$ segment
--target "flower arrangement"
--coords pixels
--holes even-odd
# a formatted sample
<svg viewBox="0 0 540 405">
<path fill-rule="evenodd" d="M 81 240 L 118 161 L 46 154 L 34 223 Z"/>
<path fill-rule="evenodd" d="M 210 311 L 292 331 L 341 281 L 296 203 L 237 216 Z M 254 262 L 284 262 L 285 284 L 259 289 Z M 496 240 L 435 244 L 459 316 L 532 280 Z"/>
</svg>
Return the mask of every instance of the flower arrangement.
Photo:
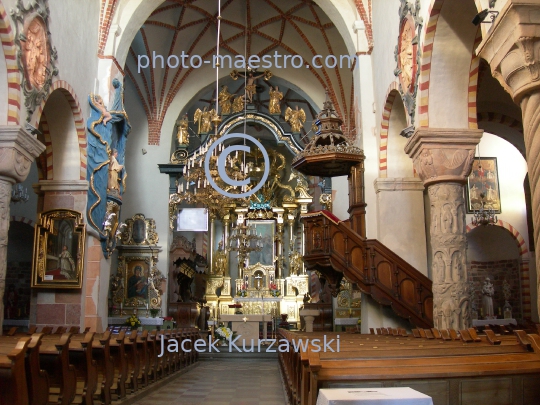
<svg viewBox="0 0 540 405">
<path fill-rule="evenodd" d="M 240 290 L 238 291 L 237 292 L 237 296 L 240 297 L 247 297 L 247 285 L 244 283 L 243 283 Z"/>
<path fill-rule="evenodd" d="M 269 287 L 270 293 L 273 297 L 279 297 L 281 293 L 280 289 L 278 287 L 275 283 L 270 283 Z"/>
<path fill-rule="evenodd" d="M 141 323 L 138 317 L 134 314 L 133 313 L 126 321 L 126 325 L 130 326 L 132 330 L 134 330 L 141 326 Z"/>
<path fill-rule="evenodd" d="M 216 329 L 215 333 L 215 337 L 223 344 L 223 343 L 227 342 L 234 337 L 234 333 L 230 328 L 223 326 L 221 326 Z"/>
</svg>

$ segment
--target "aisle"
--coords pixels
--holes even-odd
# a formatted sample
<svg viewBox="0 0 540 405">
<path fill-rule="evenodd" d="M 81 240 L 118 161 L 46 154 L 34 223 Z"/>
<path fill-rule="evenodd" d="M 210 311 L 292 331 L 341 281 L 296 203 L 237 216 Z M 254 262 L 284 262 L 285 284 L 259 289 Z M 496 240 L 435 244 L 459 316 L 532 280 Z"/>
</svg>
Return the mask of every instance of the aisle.
<svg viewBox="0 0 540 405">
<path fill-rule="evenodd" d="M 226 360 L 215 360 L 201 361 L 198 367 L 184 374 L 177 379 L 135 403 L 137 405 L 252 405 L 256 404 L 265 405 L 286 405 L 286 401 L 277 360 L 255 359 L 228 359 Z"/>
</svg>

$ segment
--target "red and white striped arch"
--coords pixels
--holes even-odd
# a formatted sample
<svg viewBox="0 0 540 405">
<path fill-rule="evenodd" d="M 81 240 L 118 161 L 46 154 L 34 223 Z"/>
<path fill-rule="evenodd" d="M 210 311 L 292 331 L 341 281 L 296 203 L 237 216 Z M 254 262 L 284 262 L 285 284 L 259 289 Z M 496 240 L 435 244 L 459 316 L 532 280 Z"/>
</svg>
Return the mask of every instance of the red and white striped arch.
<svg viewBox="0 0 540 405">
<path fill-rule="evenodd" d="M 19 216 L 10 216 L 10 221 L 15 222 L 21 222 L 26 224 L 32 227 L 35 227 L 35 222 L 32 220 L 25 217 Z"/>
<path fill-rule="evenodd" d="M 42 113 L 39 126 L 41 133 L 42 131 L 44 143 L 46 147 L 45 153 L 46 161 L 45 172 L 41 174 L 43 177 L 43 179 L 52 180 L 53 178 L 53 147 L 49 127 L 46 116 Z"/>
<path fill-rule="evenodd" d="M 14 34 L 10 20 L 3 5 L 0 0 L 0 40 L 2 45 L 7 71 L 8 90 L 7 101 L 8 105 L 7 120 L 7 125 L 18 125 L 20 118 L 19 112 L 20 108 L 21 87 L 20 86 L 20 73 L 17 65 L 16 54 L 16 47 L 14 43 Z"/>
<path fill-rule="evenodd" d="M 385 98 L 386 100 L 383 110 L 382 115 L 380 135 L 379 158 L 379 177 L 383 178 L 387 178 L 387 161 L 388 133 L 390 117 L 394 102 L 396 97 L 400 97 L 398 90 L 398 82 L 392 82 L 389 87 Z"/>
<path fill-rule="evenodd" d="M 73 114 L 78 141 L 80 157 L 80 179 L 85 180 L 87 175 L 86 171 L 87 165 L 87 150 L 86 130 L 81 107 L 74 89 L 65 80 L 58 80 L 52 83 L 50 93 L 58 89 L 65 97 L 69 104 Z M 32 124 L 37 127 L 43 114 L 43 110 L 47 101 L 48 97 L 44 99 L 39 107 L 33 115 Z M 49 171 L 49 161 L 47 161 L 47 174 Z M 51 157 L 51 170 L 52 168 L 52 155 Z"/>
<path fill-rule="evenodd" d="M 510 232 L 515 240 L 520 252 L 520 275 L 523 311 L 523 316 L 526 320 L 531 318 L 531 291 L 530 278 L 528 250 L 525 240 L 518 230 L 508 223 L 499 219 L 495 225 L 504 228 Z M 471 223 L 467 225 L 466 230 L 468 232 L 477 227 Z"/>
</svg>

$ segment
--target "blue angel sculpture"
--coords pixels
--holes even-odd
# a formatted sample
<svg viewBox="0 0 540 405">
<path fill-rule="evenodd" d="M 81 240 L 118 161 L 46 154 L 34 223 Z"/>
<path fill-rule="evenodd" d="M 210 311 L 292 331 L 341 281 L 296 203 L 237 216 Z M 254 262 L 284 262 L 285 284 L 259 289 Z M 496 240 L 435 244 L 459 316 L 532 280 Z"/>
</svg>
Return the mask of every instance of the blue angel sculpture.
<svg viewBox="0 0 540 405">
<path fill-rule="evenodd" d="M 87 156 L 87 179 L 89 183 L 87 216 L 89 224 L 99 233 L 103 250 L 105 257 L 109 257 L 116 246 L 116 236 L 122 201 L 122 195 L 125 189 L 125 180 L 127 176 L 125 165 L 125 149 L 127 137 L 131 129 L 127 115 L 124 109 L 122 85 L 117 78 L 112 81 L 115 92 L 112 108 L 107 110 L 101 97 L 92 93 L 89 97 L 89 103 L 91 107 L 91 114 L 87 122 Z"/>
</svg>

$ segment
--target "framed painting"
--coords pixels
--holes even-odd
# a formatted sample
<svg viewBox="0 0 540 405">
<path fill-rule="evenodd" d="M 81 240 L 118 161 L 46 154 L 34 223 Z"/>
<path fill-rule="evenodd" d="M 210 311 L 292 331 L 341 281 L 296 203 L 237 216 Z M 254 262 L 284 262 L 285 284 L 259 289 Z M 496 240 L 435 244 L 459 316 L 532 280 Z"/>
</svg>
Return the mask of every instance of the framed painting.
<svg viewBox="0 0 540 405">
<path fill-rule="evenodd" d="M 493 209 L 494 213 L 501 214 L 501 206 L 499 185 L 497 163 L 497 158 L 493 157 L 475 158 L 473 162 L 472 170 L 467 182 L 466 192 L 467 208 L 466 206 L 467 213 L 474 213 L 475 210 L 479 210 L 482 206 L 482 200 L 486 209 Z"/>
<path fill-rule="evenodd" d="M 38 222 L 35 229 L 33 265 L 31 286 L 35 288 L 76 288 L 80 289 L 82 285 L 85 241 L 85 226 L 82 213 L 72 210 L 60 209 L 41 213 L 38 217 Z"/>
<path fill-rule="evenodd" d="M 120 258 L 119 266 L 123 268 L 125 284 L 123 300 L 125 307 L 135 307 L 146 306 L 149 300 L 149 282 L 150 270 L 152 267 L 152 257 L 145 257 L 130 256 Z"/>
<path fill-rule="evenodd" d="M 268 266 L 274 264 L 275 252 L 274 234 L 275 234 L 275 221 L 264 221 L 252 220 L 247 222 L 247 226 L 253 226 L 257 234 L 261 237 L 262 245 L 262 250 L 250 252 L 249 257 L 249 265 L 254 265 L 258 263 Z M 253 240 L 252 244 L 256 244 Z"/>
</svg>

